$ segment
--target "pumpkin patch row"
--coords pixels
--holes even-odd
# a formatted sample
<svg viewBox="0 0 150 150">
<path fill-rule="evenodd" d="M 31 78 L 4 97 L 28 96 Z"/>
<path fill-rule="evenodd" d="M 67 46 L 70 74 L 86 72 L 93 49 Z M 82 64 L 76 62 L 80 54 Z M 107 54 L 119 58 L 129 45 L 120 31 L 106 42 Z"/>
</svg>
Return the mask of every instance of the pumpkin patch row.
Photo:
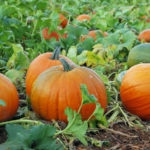
<svg viewBox="0 0 150 150">
<path fill-rule="evenodd" d="M 34 110 L 42 117 L 48 120 L 54 119 L 59 120 L 67 121 L 65 116 L 64 111 L 66 107 L 70 107 L 73 109 L 77 110 L 81 102 L 81 97 L 80 84 L 86 84 L 88 88 L 90 93 L 95 95 L 101 105 L 106 111 L 107 105 L 107 100 L 106 89 L 103 82 L 97 74 L 92 70 L 88 68 L 75 65 L 73 62 L 66 57 L 60 55 L 56 58 L 64 58 L 64 61 L 59 59 L 59 66 L 53 65 L 56 67 L 48 67 L 41 71 L 37 76 L 35 82 L 31 82 L 30 87 L 30 93 L 31 103 Z M 140 64 L 138 63 L 144 62 L 144 56 L 140 55 L 143 59 L 133 64 L 129 71 L 127 70 L 121 82 L 120 91 L 121 99 L 124 106 L 129 112 L 136 115 L 145 120 L 149 120 L 150 112 L 149 105 L 150 103 L 147 97 L 148 93 L 144 93 L 144 88 L 148 89 L 144 76 L 150 71 L 149 67 L 147 67 L 149 64 L 147 60 L 145 63 Z M 87 119 L 94 109 L 94 106 L 85 106 L 81 112 L 83 119 Z M 133 49 L 140 49 L 136 47 L 146 48 L 146 52 L 149 46 L 148 42 L 137 46 L 132 49 L 129 54 L 130 59 L 130 53 L 137 52 Z M 139 97 L 133 98 L 132 97 L 137 92 L 141 94 Z M 131 73 L 132 68 L 137 68 L 137 71 Z M 146 68 L 146 74 L 144 71 L 141 71 L 141 68 Z M 140 108 L 141 110 L 145 109 L 144 113 L 141 113 Z M 126 82 L 126 78 L 130 78 L 128 82 Z M 41 90 L 45 94 L 43 95 L 41 94 Z M 85 77 L 81 78 L 83 73 Z M 143 74 L 143 80 L 140 78 Z M 95 85 L 99 82 L 99 86 Z M 100 98 L 97 94 L 101 94 Z M 137 89 L 137 86 L 142 87 Z M 74 89 L 73 91 L 68 90 L 70 89 Z M 138 59 L 139 55 L 136 55 Z M 137 73 L 140 73 L 139 77 Z M 92 85 L 92 89 L 89 87 Z M 63 64 L 60 66 L 61 62 Z M 61 77 L 61 80 L 58 78 Z M 26 81 L 26 85 L 28 84 Z M 88 77 L 91 76 L 91 78 Z M 81 71 L 81 76 L 80 74 Z M 133 87 L 132 85 L 133 82 Z M 126 93 L 127 90 L 127 95 Z"/>
<path fill-rule="evenodd" d="M 49 40 L 53 38 L 57 41 L 59 41 L 61 37 L 62 38 L 67 38 L 67 33 L 60 34 L 59 31 L 66 28 L 69 22 L 67 18 L 62 14 L 59 14 L 59 18 L 58 19 L 59 23 L 58 25 L 58 29 L 57 29 L 58 31 L 54 30 L 50 31 L 52 30 L 48 27 L 43 28 L 41 34 L 42 32 L 42 36 L 45 40 Z M 100 30 L 89 30 L 89 32 L 85 35 L 81 35 L 81 41 L 83 42 L 85 39 L 90 37 L 94 39 L 95 41 L 98 35 L 99 35 L 104 37 L 108 35 L 108 33 L 106 32 L 104 32 Z M 78 15 L 74 20 L 80 23 L 87 21 L 90 21 L 91 19 L 90 15 L 86 14 L 80 14 L 82 15 Z M 74 26 L 76 26 L 75 23 Z"/>
<path fill-rule="evenodd" d="M 54 52 L 49 52 L 41 54 L 34 59 L 31 63 L 27 71 L 26 76 L 25 82 L 26 86 L 26 94 L 30 99 L 32 108 L 38 115 L 44 119 L 49 120 L 55 119 L 56 120 L 61 120 L 67 122 L 67 117 L 64 113 L 65 109 L 69 107 L 77 111 L 82 101 L 82 97 L 80 89 L 80 85 L 84 84 L 87 86 L 89 93 L 94 95 L 97 99 L 101 106 L 106 112 L 108 103 L 107 100 L 106 88 L 103 82 L 96 72 L 89 68 L 85 67 L 78 66 L 67 57 L 60 54 L 60 48 L 56 48 Z M 142 119 L 146 120 L 150 120 L 150 109 L 149 88 L 150 61 L 145 59 L 146 54 L 150 49 L 150 43 L 144 43 L 138 45 L 131 49 L 128 58 L 128 65 L 132 60 L 132 64 L 129 69 L 124 72 L 120 80 L 120 94 L 122 103 L 126 110 L 133 114 L 138 116 Z M 19 98 L 18 93 L 16 88 L 10 80 L 4 75 L 0 74 L 0 100 L 4 101 L 5 106 L 0 106 L 0 121 L 5 121 L 11 119 L 16 113 L 19 106 Z M 87 119 L 91 115 L 95 108 L 95 104 L 87 104 L 83 106 L 81 111 L 82 119 Z"/>
</svg>

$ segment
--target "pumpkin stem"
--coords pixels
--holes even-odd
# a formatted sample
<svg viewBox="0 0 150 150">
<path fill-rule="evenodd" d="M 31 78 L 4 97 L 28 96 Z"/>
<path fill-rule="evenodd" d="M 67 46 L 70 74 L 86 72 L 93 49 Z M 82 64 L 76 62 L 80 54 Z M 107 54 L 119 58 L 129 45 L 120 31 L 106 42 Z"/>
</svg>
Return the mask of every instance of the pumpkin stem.
<svg viewBox="0 0 150 150">
<path fill-rule="evenodd" d="M 65 70 L 66 72 L 72 70 L 71 66 L 69 64 L 64 58 L 61 58 L 59 59 L 62 64 L 64 68 L 64 72 Z"/>
<path fill-rule="evenodd" d="M 57 47 L 54 51 L 51 57 L 49 58 L 52 60 L 59 60 L 59 56 L 61 47 Z"/>
</svg>

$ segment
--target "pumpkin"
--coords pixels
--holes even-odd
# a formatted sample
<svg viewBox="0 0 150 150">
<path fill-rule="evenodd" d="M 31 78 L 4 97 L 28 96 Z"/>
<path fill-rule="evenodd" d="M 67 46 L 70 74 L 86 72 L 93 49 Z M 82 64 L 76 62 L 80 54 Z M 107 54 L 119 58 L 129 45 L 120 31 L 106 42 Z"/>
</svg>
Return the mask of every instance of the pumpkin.
<svg viewBox="0 0 150 150">
<path fill-rule="evenodd" d="M 80 22 L 84 21 L 88 21 L 92 18 L 87 14 L 82 14 L 78 16 L 77 16 L 76 20 L 80 21 Z"/>
<path fill-rule="evenodd" d="M 89 31 L 87 35 L 83 35 L 81 38 L 81 41 L 84 41 L 85 39 L 90 37 L 94 39 L 95 41 L 98 35 L 103 35 L 101 36 L 105 37 L 109 34 L 106 32 L 104 32 L 100 30 L 92 30 L 90 31 Z"/>
<path fill-rule="evenodd" d="M 5 121 L 11 119 L 16 113 L 19 106 L 19 98 L 18 93 L 16 88 L 9 78 L 4 75 L 0 73 L 0 100 L 2 100 L 5 104 L 5 106 L 1 106 L 0 104 L 0 122 L 3 121 Z"/>
<path fill-rule="evenodd" d="M 146 29 L 142 31 L 141 31 L 138 36 L 138 40 L 142 42 L 150 42 L 150 29 Z"/>
<path fill-rule="evenodd" d="M 138 45 L 137 45 L 130 50 L 128 56 L 127 63 L 129 67 L 130 67 L 137 64 L 142 63 L 150 63 L 150 43 L 142 43 Z"/>
<path fill-rule="evenodd" d="M 45 27 L 47 28 L 42 29 L 42 35 L 45 40 L 48 40 L 54 38 L 57 40 L 55 41 L 59 41 L 59 37 L 60 38 L 58 33 L 55 31 L 53 31 L 49 33 L 49 28 Z"/>
<path fill-rule="evenodd" d="M 94 94 L 101 106 L 105 110 L 106 110 L 107 104 L 107 99 L 106 90 L 103 82 L 97 74 L 92 70 L 88 68 L 78 66 L 74 68 L 71 68 L 69 64 L 63 59 L 63 62 L 61 59 L 63 66 L 56 66 L 49 69 L 40 74 L 35 81 L 32 87 L 31 94 L 31 105 L 34 111 L 41 117 L 49 121 L 53 119 L 55 120 L 59 120 L 67 122 L 67 118 L 64 112 L 67 106 L 77 111 L 81 103 L 82 99 L 81 91 L 80 90 L 80 85 L 84 83 L 87 87 L 90 94 Z M 85 104 L 81 110 L 81 115 L 83 120 L 87 119 L 93 112 L 95 108 L 95 104 Z"/>
<path fill-rule="evenodd" d="M 26 94 L 30 97 L 31 88 L 34 81 L 40 73 L 41 73 L 47 69 L 53 66 L 59 65 L 62 63 L 59 60 L 59 58 L 63 58 L 67 60 L 72 66 L 75 66 L 75 64 L 68 58 L 62 55 L 59 55 L 60 51 L 59 47 L 58 49 L 57 47 L 53 53 L 52 52 L 48 52 L 41 54 L 34 59 L 30 64 L 26 74 L 25 82 L 26 86 Z"/>
<path fill-rule="evenodd" d="M 126 72 L 123 78 L 120 89 L 120 94 L 122 102 L 125 108 L 131 113 L 136 115 L 145 120 L 150 120 L 150 63 L 143 63 L 132 66 L 127 72 Z"/>
<path fill-rule="evenodd" d="M 62 14 L 59 14 L 60 24 L 62 28 L 65 28 L 67 25 L 68 21 L 66 17 Z"/>
</svg>

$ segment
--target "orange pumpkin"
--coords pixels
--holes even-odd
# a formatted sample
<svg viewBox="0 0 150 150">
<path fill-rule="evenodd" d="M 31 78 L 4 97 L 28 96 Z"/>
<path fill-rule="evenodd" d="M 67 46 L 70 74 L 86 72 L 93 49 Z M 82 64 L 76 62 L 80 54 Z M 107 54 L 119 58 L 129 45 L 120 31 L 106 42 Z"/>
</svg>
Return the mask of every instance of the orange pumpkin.
<svg viewBox="0 0 150 150">
<path fill-rule="evenodd" d="M 95 40 L 96 40 L 98 33 L 103 35 L 105 37 L 109 34 L 106 32 L 100 31 L 102 30 L 92 30 L 90 31 L 89 31 L 87 35 L 83 35 L 81 38 L 81 41 L 84 41 L 85 39 L 90 37 L 94 39 Z"/>
<path fill-rule="evenodd" d="M 66 27 L 68 23 L 68 19 L 62 14 L 59 14 L 60 24 L 62 28 L 65 28 Z"/>
<path fill-rule="evenodd" d="M 55 53 L 49 52 L 48 52 L 41 54 L 38 56 L 31 62 L 26 74 L 26 80 L 25 78 L 26 88 L 26 94 L 30 97 L 31 88 L 34 81 L 38 76 L 41 73 L 47 69 L 53 66 L 59 65 L 62 63 L 59 60 L 59 58 L 63 58 L 67 60 L 67 62 L 68 62 L 73 66 L 75 66 L 75 64 L 68 58 L 62 55 L 59 55 L 60 49 L 58 48 L 53 52 Z"/>
<path fill-rule="evenodd" d="M 59 41 L 59 34 L 55 31 L 53 31 L 49 33 L 49 27 L 48 29 L 47 27 L 42 30 L 42 35 L 45 40 L 48 40 L 54 38 L 57 40 L 55 41 Z"/>
<path fill-rule="evenodd" d="M 0 74 L 0 100 L 4 101 L 5 105 L 6 106 L 1 106 L 0 104 L 0 122 L 3 121 L 5 121 L 11 119 L 16 113 L 19 106 L 19 98 L 17 90 L 13 83 L 9 80 L 9 78 L 2 74 Z"/>
<path fill-rule="evenodd" d="M 143 64 L 139 64 L 135 65 L 128 70 L 125 74 L 122 81 L 120 89 L 120 94 L 122 102 L 125 108 L 131 113 L 136 115 L 145 120 L 150 120 L 150 63 L 141 63 Z"/>
<path fill-rule="evenodd" d="M 78 16 L 77 16 L 76 20 L 81 21 L 81 22 L 84 21 L 88 21 L 92 18 L 87 14 L 82 14 Z"/>
<path fill-rule="evenodd" d="M 31 105 L 34 111 L 43 118 L 47 120 L 53 120 L 51 119 L 59 120 L 67 122 L 67 118 L 64 112 L 67 106 L 77 111 L 81 103 L 82 99 L 80 88 L 80 84 L 85 84 L 87 87 L 90 94 L 94 94 L 98 101 L 105 110 L 106 110 L 107 104 L 107 99 L 106 90 L 104 84 L 98 75 L 92 70 L 88 68 L 79 66 L 71 69 L 67 62 L 65 60 L 65 64 L 63 61 L 63 66 L 59 66 L 53 67 L 45 71 L 38 76 L 34 83 L 32 87 L 31 96 Z M 82 120 L 86 119 L 91 115 L 95 108 L 95 104 L 85 104 L 81 110 Z"/>
<path fill-rule="evenodd" d="M 146 29 L 141 32 L 140 33 L 138 36 L 138 40 L 142 42 L 150 42 L 150 29 Z"/>
</svg>

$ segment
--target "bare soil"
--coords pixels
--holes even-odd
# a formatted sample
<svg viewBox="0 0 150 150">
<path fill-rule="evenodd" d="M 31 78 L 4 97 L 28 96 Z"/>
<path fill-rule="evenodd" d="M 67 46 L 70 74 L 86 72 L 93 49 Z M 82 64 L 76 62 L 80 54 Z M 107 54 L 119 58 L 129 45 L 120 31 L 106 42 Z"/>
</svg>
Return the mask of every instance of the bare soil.
<svg viewBox="0 0 150 150">
<path fill-rule="evenodd" d="M 77 147 L 78 150 L 150 150 L 150 133 L 149 129 L 144 128 L 142 129 L 136 128 L 132 128 L 128 126 L 123 123 L 118 123 L 114 125 L 113 124 L 112 128 L 109 128 L 109 130 L 101 130 L 101 129 L 95 133 L 89 133 L 89 137 L 90 136 L 97 139 L 101 141 L 108 141 L 108 143 L 107 144 L 103 144 L 102 148 L 98 148 L 92 145 L 92 144 L 87 147 L 86 147 L 79 145 Z M 146 124 L 148 124 L 147 122 Z"/>
</svg>

